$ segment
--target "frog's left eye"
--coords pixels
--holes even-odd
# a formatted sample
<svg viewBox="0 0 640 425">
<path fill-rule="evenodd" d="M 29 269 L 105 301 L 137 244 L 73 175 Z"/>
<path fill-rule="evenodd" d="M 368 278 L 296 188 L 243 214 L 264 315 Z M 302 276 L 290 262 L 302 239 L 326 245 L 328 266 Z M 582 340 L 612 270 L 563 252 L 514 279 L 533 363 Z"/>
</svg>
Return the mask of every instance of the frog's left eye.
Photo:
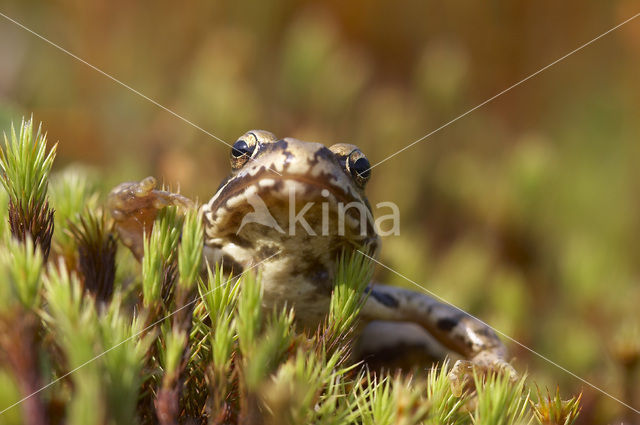
<svg viewBox="0 0 640 425">
<path fill-rule="evenodd" d="M 364 187 L 366 183 L 369 179 L 371 175 L 371 166 L 368 160 L 360 150 L 355 150 L 350 153 L 346 161 L 346 167 L 351 174 L 354 179 L 359 186 Z"/>
<path fill-rule="evenodd" d="M 245 138 L 237 140 L 233 145 L 231 152 L 231 162 L 232 168 L 236 169 L 242 167 L 252 156 L 256 149 L 257 145 L 257 141 L 253 138 Z"/>
</svg>

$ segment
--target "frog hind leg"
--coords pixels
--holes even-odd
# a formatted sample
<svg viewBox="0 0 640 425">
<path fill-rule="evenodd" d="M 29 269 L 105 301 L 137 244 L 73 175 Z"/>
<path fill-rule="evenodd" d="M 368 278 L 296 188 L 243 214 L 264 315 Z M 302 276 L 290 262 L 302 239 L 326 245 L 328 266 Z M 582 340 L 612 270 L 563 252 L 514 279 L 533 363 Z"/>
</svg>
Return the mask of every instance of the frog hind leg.
<svg viewBox="0 0 640 425">
<path fill-rule="evenodd" d="M 377 320 L 397 322 L 412 322 L 427 332 L 444 347 L 462 356 L 463 360 L 456 361 L 449 375 L 454 393 L 460 395 L 475 369 L 481 372 L 493 371 L 506 373 L 511 379 L 517 379 L 517 374 L 507 360 L 507 350 L 496 334 L 489 326 L 459 309 L 447 304 L 442 303 L 424 294 L 400 288 L 378 284 L 369 286 L 369 295 L 362 310 L 361 316 L 364 323 Z"/>
<path fill-rule="evenodd" d="M 143 255 L 143 240 L 144 234 L 150 234 L 155 219 L 158 213 L 162 208 L 173 205 L 191 209 L 195 203 L 182 195 L 156 189 L 157 182 L 154 177 L 147 177 L 139 182 L 131 182 L 123 183 L 114 188 L 109 195 L 107 202 L 107 206 L 115 222 L 116 229 L 122 242 L 130 249 L 139 261 Z"/>
<path fill-rule="evenodd" d="M 372 370 L 387 370 L 391 371 L 400 370 L 406 371 L 418 368 L 428 368 L 445 357 L 449 352 L 434 337 L 418 324 L 411 322 L 398 322 L 375 320 L 368 323 L 361 328 L 357 341 L 354 347 L 353 357 L 357 361 L 362 361 Z"/>
</svg>

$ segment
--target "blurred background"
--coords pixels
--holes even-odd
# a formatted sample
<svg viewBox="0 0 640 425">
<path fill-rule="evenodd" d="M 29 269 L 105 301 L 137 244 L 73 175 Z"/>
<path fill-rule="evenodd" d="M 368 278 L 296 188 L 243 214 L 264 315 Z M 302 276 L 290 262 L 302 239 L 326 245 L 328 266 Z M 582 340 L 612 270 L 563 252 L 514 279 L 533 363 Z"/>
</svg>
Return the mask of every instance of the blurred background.
<svg viewBox="0 0 640 425">
<path fill-rule="evenodd" d="M 394 201 L 401 210 L 401 235 L 384 239 L 380 260 L 528 346 L 635 407 L 640 409 L 640 251 L 637 240 L 640 232 L 640 19 L 632 22 L 374 169 L 368 190 L 370 202 Z M 348 142 L 358 144 L 373 164 L 377 162 L 640 11 L 639 1 L 468 1 L 368 0 L 313 2 L 195 2 L 188 5 L 170 1 L 2 1 L 1 11 L 229 143 L 249 129 L 264 128 L 277 134 L 326 143 Z M 154 175 L 193 198 L 208 199 L 228 170 L 228 147 L 0 17 L 0 128 L 6 131 L 24 115 L 42 122 L 51 142 L 59 141 L 56 171 L 80 164 L 91 172 L 105 194 L 117 183 Z M 518 369 L 529 373 L 532 381 L 566 396 L 585 391 L 581 423 L 613 423 L 631 412 L 520 346 L 508 343 Z M 394 275 L 378 270 L 379 278 L 402 286 L 411 285 Z"/>
</svg>

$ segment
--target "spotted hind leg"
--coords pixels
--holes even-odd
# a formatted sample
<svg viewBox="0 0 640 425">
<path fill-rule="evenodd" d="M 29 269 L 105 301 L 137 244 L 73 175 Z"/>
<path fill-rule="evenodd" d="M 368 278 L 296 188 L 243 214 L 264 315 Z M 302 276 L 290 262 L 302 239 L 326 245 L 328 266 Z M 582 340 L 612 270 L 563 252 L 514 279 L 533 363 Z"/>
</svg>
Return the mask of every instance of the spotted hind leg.
<svg viewBox="0 0 640 425">
<path fill-rule="evenodd" d="M 458 360 L 454 365 L 449 376 L 455 393 L 461 393 L 474 368 L 481 372 L 491 371 L 504 372 L 514 380 L 518 375 L 507 361 L 507 350 L 494 331 L 486 324 L 455 307 L 439 302 L 424 294 L 395 287 L 377 284 L 371 286 L 371 291 L 363 308 L 361 315 L 365 322 L 380 320 L 384 321 L 409 322 L 419 326 L 426 331 L 444 347 L 462 356 L 464 360 Z M 402 343 L 402 335 L 398 335 L 396 343 Z"/>
</svg>

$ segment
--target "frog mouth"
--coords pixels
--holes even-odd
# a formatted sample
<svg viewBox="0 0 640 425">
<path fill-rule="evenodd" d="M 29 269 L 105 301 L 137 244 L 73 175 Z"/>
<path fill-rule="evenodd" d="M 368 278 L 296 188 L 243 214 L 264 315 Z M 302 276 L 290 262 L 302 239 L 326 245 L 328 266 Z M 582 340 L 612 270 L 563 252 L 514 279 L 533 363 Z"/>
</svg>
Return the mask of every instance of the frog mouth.
<svg viewBox="0 0 640 425">
<path fill-rule="evenodd" d="M 227 182 L 205 207 L 205 218 L 208 222 L 208 237 L 217 237 L 230 233 L 238 234 L 247 225 L 257 225 L 265 227 L 263 233 L 270 233 L 276 236 L 292 232 L 291 220 L 298 220 L 298 224 L 309 223 L 306 233 L 316 236 L 339 236 L 358 246 L 378 238 L 369 204 L 352 186 L 335 184 L 340 181 L 331 175 L 319 176 L 312 176 L 292 174 L 281 176 L 259 173 L 262 175 L 248 176 Z"/>
</svg>

